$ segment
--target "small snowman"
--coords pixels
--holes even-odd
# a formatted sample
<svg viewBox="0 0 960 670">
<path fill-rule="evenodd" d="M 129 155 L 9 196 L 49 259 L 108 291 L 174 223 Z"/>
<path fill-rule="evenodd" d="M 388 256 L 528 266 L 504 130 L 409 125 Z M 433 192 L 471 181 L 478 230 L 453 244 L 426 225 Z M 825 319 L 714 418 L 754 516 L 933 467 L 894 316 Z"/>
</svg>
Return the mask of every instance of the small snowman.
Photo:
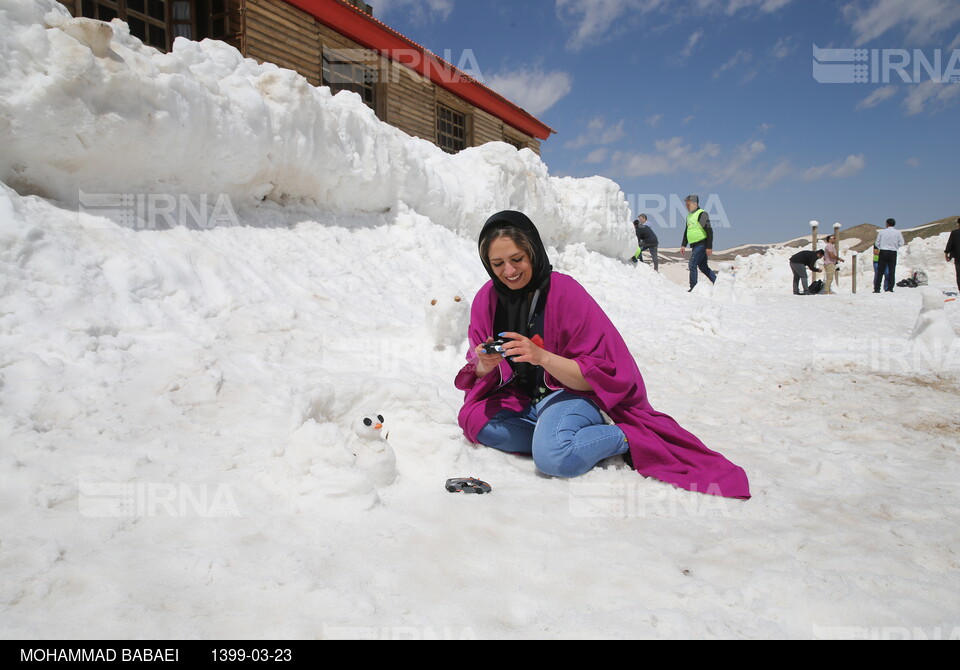
<svg viewBox="0 0 960 670">
<path fill-rule="evenodd" d="M 938 343 L 942 345 L 952 343 L 956 337 L 953 327 L 944 309 L 945 305 L 943 292 L 933 288 L 923 288 L 922 293 L 922 307 L 912 334 L 912 340 L 919 341 L 932 345 Z"/>
<path fill-rule="evenodd" d="M 355 456 L 357 465 L 363 470 L 376 488 L 386 487 L 394 483 L 397 477 L 396 458 L 395 453 L 387 440 L 388 435 L 383 414 L 366 414 L 357 420 L 355 427 L 355 433 L 358 438 L 352 449 Z"/>
<path fill-rule="evenodd" d="M 736 276 L 732 264 L 726 263 L 720 266 L 712 294 L 713 299 L 719 302 L 731 303 L 736 302 L 737 297 Z"/>
<path fill-rule="evenodd" d="M 442 350 L 449 346 L 456 346 L 466 339 L 469 325 L 470 309 L 469 302 L 451 289 L 442 297 L 432 299 L 427 307 L 427 321 L 432 334 L 436 350 Z"/>
</svg>

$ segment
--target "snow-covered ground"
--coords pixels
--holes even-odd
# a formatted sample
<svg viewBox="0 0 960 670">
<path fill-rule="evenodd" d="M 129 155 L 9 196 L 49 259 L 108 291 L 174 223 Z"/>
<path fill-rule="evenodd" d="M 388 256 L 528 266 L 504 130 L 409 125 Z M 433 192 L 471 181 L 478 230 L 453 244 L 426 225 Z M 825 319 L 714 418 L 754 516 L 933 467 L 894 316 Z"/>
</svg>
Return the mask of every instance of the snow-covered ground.
<svg viewBox="0 0 960 670">
<path fill-rule="evenodd" d="M 793 297 L 785 260 L 773 253 L 725 264 L 716 287 L 687 288 L 620 259 L 630 252 L 630 218 L 609 180 L 554 179 L 535 155 L 494 144 L 452 157 L 381 125 L 354 96 L 305 88 L 290 74 L 244 61 L 221 45 L 180 42 L 172 56 L 152 53 L 121 32 L 97 58 L 71 34 L 87 35 L 49 1 L 0 0 L 0 493 L 0 635 L 6 638 L 681 637 L 960 637 L 960 514 L 958 476 L 960 361 L 958 302 L 940 304 L 918 290 L 850 295 L 846 278 L 837 297 Z M 469 301 L 485 280 L 473 237 L 484 217 L 506 206 L 525 210 L 544 229 L 555 267 L 581 280 L 620 328 L 645 374 L 652 402 L 748 471 L 755 497 L 746 502 L 696 495 L 641 477 L 615 460 L 574 481 L 541 477 L 531 461 L 468 445 L 455 424 L 461 396 L 451 383 L 466 350 L 464 321 Z M 354 431 L 357 421 L 383 415 L 398 468 L 394 484 L 375 487 L 352 453 L 367 447 Z M 189 210 L 151 230 L 141 218 L 157 193 L 175 194 L 197 207 L 202 194 L 224 195 L 218 225 L 197 225 Z M 915 242 L 903 256 L 903 265 L 923 265 L 937 291 L 955 290 L 940 239 Z M 494 486 L 489 496 L 450 495 L 442 485 L 452 476 L 478 476 Z M 99 209 L 81 203 L 80 191 L 133 197 Z"/>
</svg>

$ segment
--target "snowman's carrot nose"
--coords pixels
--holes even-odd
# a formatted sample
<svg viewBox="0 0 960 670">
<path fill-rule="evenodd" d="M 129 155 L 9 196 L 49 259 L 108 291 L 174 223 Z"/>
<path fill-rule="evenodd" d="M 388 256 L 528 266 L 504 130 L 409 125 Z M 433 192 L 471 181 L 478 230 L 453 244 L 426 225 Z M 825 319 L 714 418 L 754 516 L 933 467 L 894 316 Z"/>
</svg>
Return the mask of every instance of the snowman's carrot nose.
<svg viewBox="0 0 960 670">
<path fill-rule="evenodd" d="M 382 423 L 379 423 L 374 426 L 375 431 L 376 430 L 378 430 L 382 429 L 383 425 Z"/>
</svg>

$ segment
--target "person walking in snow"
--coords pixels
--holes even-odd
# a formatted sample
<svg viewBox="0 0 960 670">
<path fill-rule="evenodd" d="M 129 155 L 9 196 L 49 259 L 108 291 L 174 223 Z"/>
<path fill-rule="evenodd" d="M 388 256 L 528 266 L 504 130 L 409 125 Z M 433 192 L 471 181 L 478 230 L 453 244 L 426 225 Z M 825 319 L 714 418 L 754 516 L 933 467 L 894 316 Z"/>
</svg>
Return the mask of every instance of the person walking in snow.
<svg viewBox="0 0 960 670">
<path fill-rule="evenodd" d="M 688 214 L 680 251 L 681 257 L 685 255 L 687 245 L 691 247 L 691 257 L 688 265 L 690 276 L 690 289 L 691 293 L 698 283 L 698 276 L 701 271 L 712 283 L 716 284 L 717 274 L 709 267 L 708 260 L 713 254 L 713 229 L 710 223 L 709 214 L 699 206 L 699 196 L 690 194 L 685 201 Z"/>
<path fill-rule="evenodd" d="M 952 260 L 955 265 L 958 290 L 960 290 L 960 218 L 957 219 L 958 228 L 951 232 L 945 250 L 945 255 L 948 262 Z"/>
<path fill-rule="evenodd" d="M 622 455 L 642 476 L 653 477 L 688 490 L 734 498 L 750 498 L 749 483 L 743 470 L 707 447 L 672 418 L 652 409 L 635 359 L 618 330 L 597 303 L 574 278 L 553 270 L 536 226 L 523 213 L 508 210 L 494 215 L 483 225 L 478 244 L 481 263 L 490 278 L 472 302 L 467 361 L 456 377 L 455 386 L 466 394 L 457 420 L 469 442 L 509 453 L 531 455 L 537 468 L 546 475 L 567 478 L 583 475 L 604 459 Z"/>
<path fill-rule="evenodd" d="M 889 281 L 885 286 L 886 292 L 894 292 L 894 286 L 896 278 L 896 269 L 899 249 L 906 245 L 903 236 L 896 228 L 896 221 L 892 218 L 887 220 L 887 225 L 886 229 L 879 231 L 877 237 L 876 246 L 879 250 L 879 258 L 877 272 L 874 279 L 874 293 L 880 293 L 881 283 L 881 276 L 885 277 L 889 276 Z"/>
<path fill-rule="evenodd" d="M 653 262 L 655 271 L 659 273 L 659 265 L 658 252 L 659 242 L 658 237 L 654 231 L 647 225 L 647 215 L 641 214 L 638 219 L 634 221 L 635 234 L 638 240 L 638 249 L 632 260 L 632 263 L 643 262 L 643 252 L 649 249 Z"/>
<path fill-rule="evenodd" d="M 815 252 L 811 250 L 806 250 L 798 253 L 790 258 L 790 266 L 793 273 L 793 291 L 794 295 L 810 295 L 809 291 L 807 269 L 808 268 L 815 274 L 821 271 L 816 265 L 817 261 L 823 258 L 825 254 L 824 250 L 819 250 Z M 801 281 L 803 290 L 800 292 L 800 287 Z"/>
<path fill-rule="evenodd" d="M 823 266 L 826 279 L 825 294 L 830 295 L 834 295 L 832 288 L 836 275 L 838 263 L 845 263 L 844 259 L 840 258 L 837 253 L 835 236 L 831 235 L 826 238 L 826 243 L 824 249 Z"/>
</svg>

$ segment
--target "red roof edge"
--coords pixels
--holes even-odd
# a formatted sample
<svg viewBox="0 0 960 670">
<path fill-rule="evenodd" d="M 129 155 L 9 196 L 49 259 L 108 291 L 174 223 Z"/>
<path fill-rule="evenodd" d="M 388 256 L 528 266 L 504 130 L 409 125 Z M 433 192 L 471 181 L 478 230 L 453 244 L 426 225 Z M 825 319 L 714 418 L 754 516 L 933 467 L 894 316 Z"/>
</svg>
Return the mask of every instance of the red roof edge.
<svg viewBox="0 0 960 670">
<path fill-rule="evenodd" d="M 376 51 L 391 60 L 412 70 L 465 101 L 493 115 L 514 128 L 544 141 L 557 132 L 504 97 L 437 56 L 422 46 L 357 8 L 340 0 L 284 0 L 312 16 L 319 22 L 365 47 Z M 409 54 L 412 49 L 420 56 L 405 63 L 402 55 Z"/>
</svg>

